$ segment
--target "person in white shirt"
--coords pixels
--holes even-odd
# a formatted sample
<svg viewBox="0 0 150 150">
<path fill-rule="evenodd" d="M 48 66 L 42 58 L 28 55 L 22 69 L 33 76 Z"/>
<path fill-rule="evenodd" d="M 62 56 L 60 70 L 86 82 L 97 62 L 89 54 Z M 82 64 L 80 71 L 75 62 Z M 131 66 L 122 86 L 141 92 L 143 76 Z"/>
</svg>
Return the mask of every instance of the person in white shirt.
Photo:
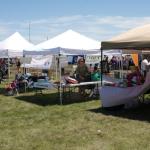
<svg viewBox="0 0 150 150">
<path fill-rule="evenodd" d="M 144 76 L 145 77 L 146 77 L 146 73 L 147 67 L 149 64 L 148 60 L 146 58 L 142 60 L 141 65 L 141 69 L 142 73 Z"/>
</svg>

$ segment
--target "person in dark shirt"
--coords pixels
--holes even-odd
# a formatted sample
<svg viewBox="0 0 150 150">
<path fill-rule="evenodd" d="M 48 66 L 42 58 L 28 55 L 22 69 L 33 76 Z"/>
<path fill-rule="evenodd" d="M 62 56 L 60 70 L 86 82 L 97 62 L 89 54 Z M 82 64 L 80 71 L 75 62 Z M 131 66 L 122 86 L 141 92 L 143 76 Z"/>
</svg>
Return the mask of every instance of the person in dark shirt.
<svg viewBox="0 0 150 150">
<path fill-rule="evenodd" d="M 82 82 L 86 82 L 91 80 L 90 77 L 91 79 L 91 75 L 87 66 L 85 63 L 85 62 L 84 58 L 80 58 L 78 61 L 78 64 L 75 72 L 76 74 L 76 78 L 79 83 Z M 79 89 L 79 93 L 82 95 L 86 95 L 85 90 L 86 86 L 80 86 Z"/>
<path fill-rule="evenodd" d="M 80 82 L 84 82 L 88 81 L 88 77 L 90 76 L 90 73 L 88 68 L 86 64 L 85 65 L 85 60 L 82 58 L 81 57 L 78 61 L 78 64 L 76 70 L 76 77 L 79 83 Z"/>
<path fill-rule="evenodd" d="M 21 63 L 19 59 L 18 58 L 16 63 L 17 69 L 18 73 L 20 70 Z"/>
</svg>

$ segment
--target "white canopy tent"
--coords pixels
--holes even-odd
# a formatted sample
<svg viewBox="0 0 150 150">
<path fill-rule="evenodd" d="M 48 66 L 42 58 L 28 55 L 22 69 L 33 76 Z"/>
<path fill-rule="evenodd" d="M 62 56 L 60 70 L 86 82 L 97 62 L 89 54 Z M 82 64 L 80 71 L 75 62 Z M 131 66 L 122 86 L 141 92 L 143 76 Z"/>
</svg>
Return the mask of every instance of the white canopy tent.
<svg viewBox="0 0 150 150">
<path fill-rule="evenodd" d="M 26 50 L 28 51 L 24 51 L 24 55 L 36 55 L 40 54 L 46 55 L 50 54 L 59 55 L 60 58 L 62 57 L 60 55 L 78 55 L 95 54 L 100 54 L 100 42 L 96 41 L 78 33 L 72 30 L 69 30 L 49 40 L 32 47 L 33 48 L 27 49 Z M 60 80 L 61 80 L 61 58 L 60 60 L 59 64 L 60 76 Z M 60 90 L 60 102 L 62 105 L 62 100 L 61 89 Z M 60 89 L 61 87 L 61 82 L 60 83 Z"/>
<path fill-rule="evenodd" d="M 24 51 L 25 56 L 26 54 L 31 55 L 35 53 L 36 54 L 41 53 L 41 54 L 43 53 L 48 54 L 46 53 L 55 54 L 65 54 L 78 55 L 82 54 L 84 55 L 88 53 L 92 53 L 90 54 L 96 53 L 100 53 L 100 42 L 96 41 L 78 33 L 72 30 L 69 30 L 65 32 L 61 34 L 60 34 L 53 38 L 47 41 L 41 43 L 29 49 L 26 49 L 26 51 Z M 46 50 L 46 52 L 42 51 L 45 50 Z"/>
<path fill-rule="evenodd" d="M 6 39 L 0 42 L 0 52 L 3 51 L 3 53 L 4 54 L 0 55 L 1 58 L 4 57 L 2 58 L 7 57 L 5 58 L 10 57 L 14 57 L 23 56 L 23 50 L 26 49 L 27 49 L 34 46 L 33 44 L 28 41 L 22 36 L 21 35 L 20 33 L 16 32 L 10 36 Z M 5 54 L 4 52 L 5 50 Z"/>
</svg>

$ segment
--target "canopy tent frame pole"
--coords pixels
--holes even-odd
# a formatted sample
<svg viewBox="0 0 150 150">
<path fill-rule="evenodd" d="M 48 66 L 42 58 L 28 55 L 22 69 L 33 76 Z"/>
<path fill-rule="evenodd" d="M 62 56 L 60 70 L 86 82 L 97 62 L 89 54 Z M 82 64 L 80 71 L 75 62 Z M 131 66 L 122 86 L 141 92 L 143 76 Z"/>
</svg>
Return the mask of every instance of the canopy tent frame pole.
<svg viewBox="0 0 150 150">
<path fill-rule="evenodd" d="M 100 63 L 101 67 L 101 87 L 103 83 L 102 84 L 103 80 L 103 65 L 102 61 L 103 55 L 103 49 L 101 47 L 100 51 L 101 49 L 101 65 Z"/>
<path fill-rule="evenodd" d="M 52 69 L 54 70 L 53 74 L 53 78 L 54 80 L 58 80 L 58 66 L 59 68 L 58 63 L 58 56 L 54 54 L 53 56 L 53 60 L 52 63 L 54 60 L 54 65 Z"/>
<path fill-rule="evenodd" d="M 121 70 L 122 70 L 121 75 L 122 81 L 124 79 L 123 72 L 123 51 L 121 49 Z"/>
<path fill-rule="evenodd" d="M 62 91 L 61 93 L 62 88 L 61 85 L 62 87 L 61 80 L 61 61 L 60 57 L 61 59 L 61 54 L 59 52 L 59 81 L 60 79 L 59 83 L 60 81 L 59 86 L 59 93 L 60 105 L 62 105 Z M 61 47 L 60 50 L 61 52 Z"/>
<path fill-rule="evenodd" d="M 123 80 L 123 60 L 122 56 L 123 58 L 123 54 L 122 50 L 120 50 L 121 52 L 119 58 L 120 58 L 119 61 L 119 66 L 118 64 L 119 70 L 119 78 Z"/>
<path fill-rule="evenodd" d="M 9 64 L 10 60 L 8 50 L 7 48 L 7 50 L 8 62 L 8 81 L 10 81 L 10 62 Z"/>
<path fill-rule="evenodd" d="M 25 61 L 26 63 L 25 59 L 26 59 L 25 55 L 23 55 L 24 60 L 23 58 L 24 62 L 23 74 L 25 75 L 27 72 L 25 66 Z M 26 85 L 26 81 L 24 85 L 25 87 L 24 86 L 25 90 L 25 94 L 26 92 L 26 87 L 27 89 Z M 18 71 L 18 73 L 19 73 L 19 72 Z"/>
</svg>

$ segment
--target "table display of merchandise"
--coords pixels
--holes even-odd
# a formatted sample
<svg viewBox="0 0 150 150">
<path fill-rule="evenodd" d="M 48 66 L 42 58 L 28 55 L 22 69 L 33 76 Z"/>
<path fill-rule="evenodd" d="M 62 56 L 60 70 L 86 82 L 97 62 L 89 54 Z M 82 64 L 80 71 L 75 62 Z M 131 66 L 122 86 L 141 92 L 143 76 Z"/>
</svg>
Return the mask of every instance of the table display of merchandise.
<svg viewBox="0 0 150 150">
<path fill-rule="evenodd" d="M 104 86 L 99 90 L 100 96 L 100 98 L 102 102 L 102 106 L 105 107 L 111 107 L 124 104 L 130 103 L 130 102 L 138 99 L 138 97 L 148 91 L 150 87 L 150 72 L 149 70 L 145 79 L 144 83 L 139 84 L 134 78 L 131 80 L 124 79 L 124 80 L 114 84 L 113 86 Z M 130 80 L 130 84 L 129 82 Z"/>
</svg>

